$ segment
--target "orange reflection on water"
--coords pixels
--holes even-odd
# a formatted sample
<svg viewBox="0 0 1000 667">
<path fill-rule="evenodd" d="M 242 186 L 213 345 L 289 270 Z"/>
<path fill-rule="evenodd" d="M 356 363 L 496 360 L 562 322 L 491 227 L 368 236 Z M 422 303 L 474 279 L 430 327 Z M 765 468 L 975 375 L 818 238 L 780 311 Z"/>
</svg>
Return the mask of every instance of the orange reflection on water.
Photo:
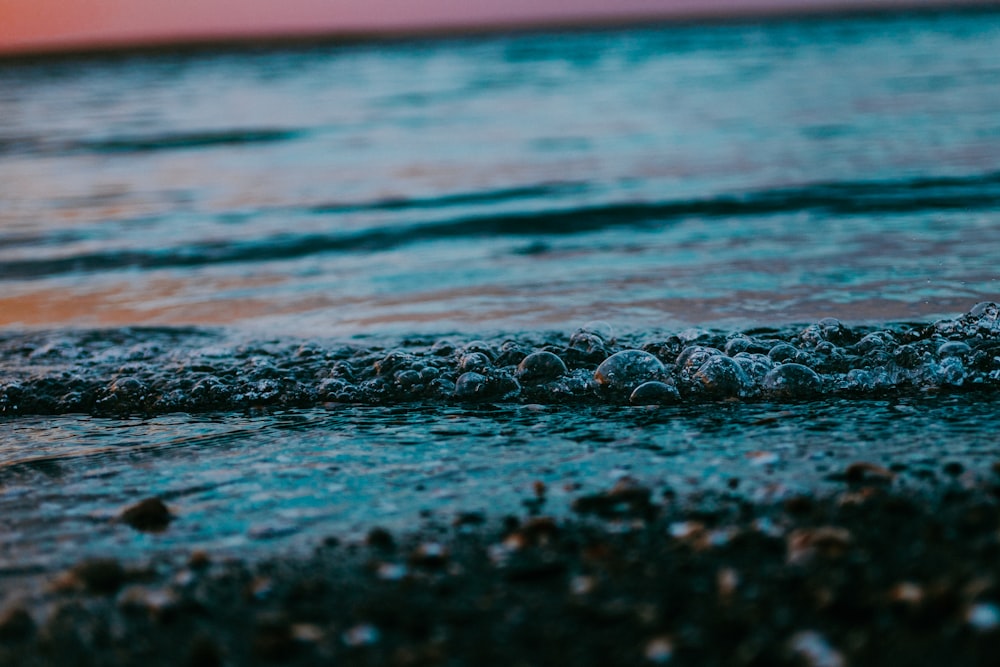
<svg viewBox="0 0 1000 667">
<path fill-rule="evenodd" d="M 925 300 L 897 298 L 898 285 L 870 285 L 869 294 L 894 295 L 854 299 L 844 304 L 834 292 L 803 285 L 789 287 L 778 294 L 746 289 L 711 295 L 681 295 L 643 283 L 650 279 L 641 275 L 616 281 L 621 299 L 589 293 L 565 284 L 429 288 L 406 292 L 355 294 L 347 290 L 318 287 L 299 289 L 288 275 L 221 276 L 187 275 L 183 278 L 166 272 L 153 276 L 98 281 L 79 287 L 62 280 L 22 283 L 0 295 L 0 328 L 33 328 L 149 326 L 236 326 L 266 329 L 281 335 L 305 336 L 346 335 L 401 331 L 442 333 L 448 331 L 568 330 L 586 321 L 598 319 L 627 324 L 636 330 L 668 330 L 691 326 L 746 327 L 810 322 L 832 316 L 851 322 L 912 321 L 959 313 L 988 295 L 971 294 Z"/>
</svg>

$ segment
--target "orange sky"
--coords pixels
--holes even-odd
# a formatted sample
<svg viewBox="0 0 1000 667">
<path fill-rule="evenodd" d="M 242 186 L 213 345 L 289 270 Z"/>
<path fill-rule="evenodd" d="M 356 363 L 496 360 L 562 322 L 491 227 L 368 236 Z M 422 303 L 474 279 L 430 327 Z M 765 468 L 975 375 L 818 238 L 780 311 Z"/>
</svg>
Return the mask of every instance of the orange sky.
<svg viewBox="0 0 1000 667">
<path fill-rule="evenodd" d="M 186 38 L 261 34 L 274 35 L 309 32 L 385 30 L 519 22 L 573 20 L 655 14 L 670 15 L 695 13 L 745 11 L 754 9 L 808 8 L 841 4 L 880 6 L 899 4 L 950 4 L 933 0 L 846 0 L 643 0 L 0 0 L 0 51 L 44 49 L 62 46 Z"/>
</svg>

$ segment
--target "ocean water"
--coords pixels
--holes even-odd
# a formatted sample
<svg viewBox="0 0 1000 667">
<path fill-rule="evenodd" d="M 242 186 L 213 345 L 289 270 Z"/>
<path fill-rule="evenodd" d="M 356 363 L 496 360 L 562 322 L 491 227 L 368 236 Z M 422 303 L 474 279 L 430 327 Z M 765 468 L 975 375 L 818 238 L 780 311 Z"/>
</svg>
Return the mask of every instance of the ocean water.
<svg viewBox="0 0 1000 667">
<path fill-rule="evenodd" d="M 738 492 L 757 502 L 827 488 L 845 464 L 858 459 L 895 467 L 897 484 L 921 494 L 931 479 L 969 486 L 998 458 L 994 422 L 1000 385 L 1000 51 L 1000 13 L 981 11 L 814 18 L 336 45 L 141 53 L 0 61 L 0 580 L 7 585 L 86 555 L 145 556 L 207 548 L 244 556 L 306 549 L 325 537 L 359 535 L 375 524 L 401 529 L 477 511 L 490 519 L 532 511 L 568 515 L 571 497 L 632 477 L 671 498 Z M 123 507 L 153 494 L 166 500 L 176 518 L 162 534 L 137 533 L 116 520 Z M 533 490 L 540 480 L 549 490 L 541 507 Z"/>
</svg>

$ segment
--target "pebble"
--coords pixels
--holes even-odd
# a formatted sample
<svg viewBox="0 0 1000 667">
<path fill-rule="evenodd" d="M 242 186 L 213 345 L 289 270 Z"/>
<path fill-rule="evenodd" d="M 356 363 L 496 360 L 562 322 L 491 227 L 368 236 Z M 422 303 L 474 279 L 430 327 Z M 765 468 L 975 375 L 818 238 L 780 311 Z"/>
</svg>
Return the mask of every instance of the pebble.
<svg viewBox="0 0 1000 667">
<path fill-rule="evenodd" d="M 669 637 L 655 637 L 648 642 L 644 651 L 644 655 L 647 660 L 655 664 L 666 664 L 672 659 L 674 651 L 673 644 Z"/>
<path fill-rule="evenodd" d="M 409 563 L 414 566 L 428 568 L 438 568 L 442 567 L 447 563 L 449 555 L 448 549 L 439 543 L 435 542 L 425 542 L 417 546 L 409 556 Z"/>
<path fill-rule="evenodd" d="M 720 355 L 710 357 L 691 377 L 691 382 L 696 392 L 715 397 L 735 397 L 740 395 L 750 384 L 749 378 L 740 365 L 730 357 Z"/>
<path fill-rule="evenodd" d="M 754 451 L 748 452 L 745 456 L 752 466 L 766 466 L 776 463 L 781 459 L 778 455 L 770 451 L 765 451 Z"/>
<path fill-rule="evenodd" d="M 631 394 L 629 400 L 630 404 L 637 406 L 645 406 L 668 405 L 679 402 L 681 398 L 677 389 L 673 384 L 657 381 L 649 381 L 638 386 Z"/>
<path fill-rule="evenodd" d="M 733 358 L 743 370 L 752 385 L 760 385 L 764 377 L 773 369 L 774 365 L 768 356 L 761 354 L 753 354 L 742 352 L 735 355 Z"/>
<path fill-rule="evenodd" d="M 145 532 L 161 532 L 166 529 L 173 518 L 172 514 L 160 498 L 152 497 L 143 500 L 129 507 L 122 512 L 121 519 L 134 529 Z"/>
<path fill-rule="evenodd" d="M 648 381 L 661 380 L 665 374 L 665 367 L 653 354 L 639 350 L 625 350 L 612 355 L 599 365 L 594 374 L 595 381 L 603 388 L 618 393 L 631 392 L 640 385 Z"/>
<path fill-rule="evenodd" d="M 291 633 L 293 638 L 297 641 L 305 643 L 314 644 L 322 641 L 325 636 L 325 632 L 320 626 L 310 623 L 296 623 L 291 626 Z"/>
<path fill-rule="evenodd" d="M 373 645 L 379 642 L 380 636 L 378 628 L 370 624 L 359 624 L 350 628 L 343 633 L 342 638 L 344 644 L 350 647 L 360 647 Z"/>
<path fill-rule="evenodd" d="M 521 390 L 520 385 L 517 380 L 512 377 L 502 374 L 497 374 L 491 377 L 475 372 L 468 372 L 461 375 L 456 382 L 454 394 L 456 398 L 467 400 L 507 400 L 515 398 Z"/>
<path fill-rule="evenodd" d="M 798 349 L 792 345 L 787 343 L 778 343 L 770 349 L 767 355 L 774 363 L 784 363 L 795 359 L 798 354 Z"/>
<path fill-rule="evenodd" d="M 36 627 L 35 623 L 28 611 L 20 607 L 15 607 L 6 610 L 0 616 L 0 641 L 8 642 L 21 641 L 29 638 L 34 634 Z"/>
<path fill-rule="evenodd" d="M 516 378 L 523 383 L 539 384 L 555 380 L 564 374 L 568 372 L 566 365 L 560 357 L 553 353 L 546 351 L 537 351 L 526 356 L 517 367 Z"/>
<path fill-rule="evenodd" d="M 740 582 L 740 577 L 738 572 L 734 568 L 725 567 L 718 570 L 716 576 L 716 587 L 720 598 L 725 601 L 731 600 L 739 588 Z"/>
<path fill-rule="evenodd" d="M 806 366 L 795 363 L 786 363 L 773 368 L 764 378 L 762 384 L 764 391 L 776 397 L 789 398 L 806 398 L 818 394 L 822 389 L 822 380 L 816 372 Z"/>
<path fill-rule="evenodd" d="M 395 539 L 389 531 L 380 527 L 375 527 L 370 530 L 367 535 L 365 541 L 368 546 L 383 551 L 391 551 L 395 549 Z"/>
<path fill-rule="evenodd" d="M 487 393 L 487 388 L 489 381 L 487 377 L 477 372 L 466 372 L 457 379 L 455 389 L 455 395 L 459 398 L 467 399 L 478 398 L 485 398 Z"/>
<path fill-rule="evenodd" d="M 655 513 L 656 508 L 651 502 L 651 490 L 647 487 L 640 485 L 629 478 L 622 478 L 607 492 L 583 496 L 574 500 L 571 506 L 573 511 L 583 514 L 593 514 L 607 518 L 625 516 L 650 516 Z"/>
<path fill-rule="evenodd" d="M 992 632 L 1000 628 L 1000 607 L 993 603 L 985 602 L 987 603 L 977 603 L 970 606 L 966 614 L 966 622 L 978 632 L 985 633 Z"/>
<path fill-rule="evenodd" d="M 925 596 L 923 588 L 919 585 L 912 582 L 905 581 L 896 584 L 889 592 L 889 599 L 894 602 L 907 606 L 916 606 L 922 603 Z"/>
<path fill-rule="evenodd" d="M 492 367 L 492 363 L 490 359 L 485 353 L 479 352 L 473 352 L 463 356 L 460 360 L 459 365 L 459 371 L 463 373 L 475 372 L 476 373 L 481 373 Z"/>
<path fill-rule="evenodd" d="M 824 636 L 815 631 L 807 630 L 796 633 L 789 641 L 789 650 L 801 659 L 810 667 L 845 667 L 846 662 L 842 654 L 835 649 Z"/>
<path fill-rule="evenodd" d="M 595 321 L 586 324 L 575 331 L 571 336 L 569 342 L 569 348 L 585 355 L 606 354 L 607 346 L 614 342 L 613 328 L 605 322 Z"/>
<path fill-rule="evenodd" d="M 387 581 L 398 581 L 404 579 L 408 574 L 408 570 L 406 566 L 398 563 L 380 563 L 377 567 L 375 573 L 378 578 Z"/>
<path fill-rule="evenodd" d="M 717 356 L 721 356 L 724 354 L 719 350 L 714 348 L 697 345 L 691 345 L 684 348 L 678 356 L 675 362 L 676 367 L 679 369 L 681 379 L 687 381 L 707 361 L 711 358 Z"/>
<path fill-rule="evenodd" d="M 84 561 L 73 567 L 63 580 L 67 588 L 81 587 L 90 592 L 103 594 L 114 593 L 125 583 L 127 576 L 126 571 L 118 560 L 109 558 L 99 558 Z"/>
</svg>

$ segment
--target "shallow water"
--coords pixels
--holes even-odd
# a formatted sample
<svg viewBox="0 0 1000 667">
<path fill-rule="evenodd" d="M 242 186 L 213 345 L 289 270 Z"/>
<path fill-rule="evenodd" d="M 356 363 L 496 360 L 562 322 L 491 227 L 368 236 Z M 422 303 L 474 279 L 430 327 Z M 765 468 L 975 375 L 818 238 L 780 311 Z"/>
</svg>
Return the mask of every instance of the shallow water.
<svg viewBox="0 0 1000 667">
<path fill-rule="evenodd" d="M 7 583 L 92 555 L 142 556 L 204 548 L 245 556 L 311 548 L 326 536 L 357 537 L 376 524 L 402 529 L 429 522 L 445 527 L 461 512 L 568 514 L 571 498 L 607 488 L 624 475 L 691 503 L 729 492 L 760 502 L 839 487 L 844 466 L 858 459 L 896 468 L 893 484 L 919 495 L 935 483 L 961 488 L 975 483 L 998 457 L 993 430 L 1000 374 L 1000 13 L 981 12 L 692 26 L 258 51 L 107 55 L 80 60 L 0 61 L 0 545 L 0 574 Z M 164 498 L 177 517 L 163 534 L 138 533 L 116 519 L 122 508 L 152 494 Z M 536 480 L 547 485 L 544 504 L 535 497 Z"/>
<path fill-rule="evenodd" d="M 920 495 L 936 482 L 959 490 L 986 479 L 997 454 L 994 433 L 997 394 L 972 401 L 957 397 L 879 401 L 828 400 L 803 404 L 739 404 L 657 408 L 502 406 L 410 406 L 403 408 L 340 407 L 251 416 L 216 414 L 197 417 L 182 415 L 126 420 L 87 417 L 23 418 L 9 423 L 0 442 L 0 514 L 5 537 L 0 553 L 0 581 L 48 571 L 86 557 L 116 555 L 130 560 L 151 554 L 185 555 L 197 547 L 224 556 L 248 557 L 311 550 L 328 537 L 359 542 L 373 525 L 403 532 L 429 526 L 447 536 L 461 514 L 479 514 L 492 525 L 504 516 L 535 512 L 569 518 L 572 498 L 605 491 L 626 475 L 650 487 L 658 504 L 671 501 L 711 508 L 712 498 L 739 497 L 766 504 L 802 494 L 842 492 L 844 464 L 863 460 L 896 470 L 894 488 Z M 116 520 L 123 508 L 150 494 L 162 497 L 177 517 L 164 533 L 141 533 Z M 537 503 L 536 482 L 546 484 L 544 502 Z"/>
</svg>

